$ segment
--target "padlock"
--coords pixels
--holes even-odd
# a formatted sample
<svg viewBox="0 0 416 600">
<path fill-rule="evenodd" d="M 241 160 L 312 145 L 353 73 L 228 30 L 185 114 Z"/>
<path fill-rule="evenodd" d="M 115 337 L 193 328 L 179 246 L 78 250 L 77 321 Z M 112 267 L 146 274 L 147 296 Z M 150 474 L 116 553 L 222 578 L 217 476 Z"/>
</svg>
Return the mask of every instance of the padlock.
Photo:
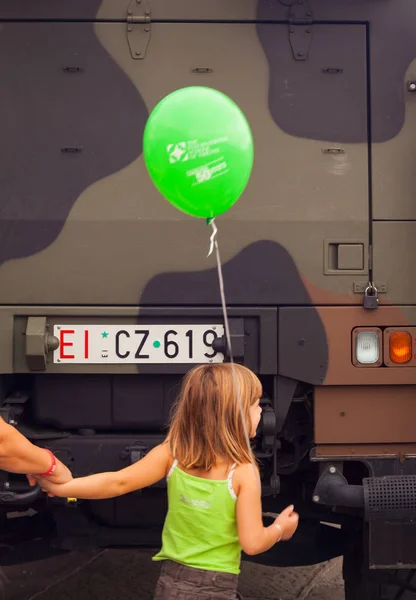
<svg viewBox="0 0 416 600">
<path fill-rule="evenodd" d="M 365 309 L 372 310 L 377 309 L 379 304 L 377 288 L 373 285 L 369 285 L 366 289 L 364 295 L 364 300 L 363 305 Z"/>
</svg>

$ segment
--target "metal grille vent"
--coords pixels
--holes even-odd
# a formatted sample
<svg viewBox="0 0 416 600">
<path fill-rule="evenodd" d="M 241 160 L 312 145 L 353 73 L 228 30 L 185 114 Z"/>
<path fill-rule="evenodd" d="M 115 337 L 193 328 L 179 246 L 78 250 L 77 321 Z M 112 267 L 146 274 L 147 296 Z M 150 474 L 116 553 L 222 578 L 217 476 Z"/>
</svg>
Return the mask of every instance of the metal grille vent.
<svg viewBox="0 0 416 600">
<path fill-rule="evenodd" d="M 363 480 L 366 515 L 367 520 L 411 521 L 416 519 L 416 476 L 390 476 L 374 478 L 367 478 Z"/>
</svg>

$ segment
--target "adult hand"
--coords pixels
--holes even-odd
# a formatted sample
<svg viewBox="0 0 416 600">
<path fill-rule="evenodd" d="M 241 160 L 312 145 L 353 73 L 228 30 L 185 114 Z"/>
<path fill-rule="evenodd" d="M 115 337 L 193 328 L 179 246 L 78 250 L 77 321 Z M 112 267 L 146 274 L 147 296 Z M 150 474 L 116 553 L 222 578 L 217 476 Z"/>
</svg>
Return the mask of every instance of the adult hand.
<svg viewBox="0 0 416 600">
<path fill-rule="evenodd" d="M 42 481 L 42 480 L 46 480 L 54 484 L 63 484 L 69 482 L 73 478 L 71 472 L 60 460 L 56 459 L 56 467 L 54 473 L 47 477 L 34 476 L 33 474 L 26 475 L 30 485 L 33 486 Z"/>
</svg>

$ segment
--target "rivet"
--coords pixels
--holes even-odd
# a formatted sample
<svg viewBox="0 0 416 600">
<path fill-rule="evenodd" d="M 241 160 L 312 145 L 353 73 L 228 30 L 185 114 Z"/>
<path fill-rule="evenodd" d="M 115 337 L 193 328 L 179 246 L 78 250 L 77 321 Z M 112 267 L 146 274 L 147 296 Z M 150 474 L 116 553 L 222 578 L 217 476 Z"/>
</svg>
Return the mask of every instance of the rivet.
<svg viewBox="0 0 416 600">
<path fill-rule="evenodd" d="M 316 504 L 317 503 L 320 501 L 320 497 L 318 495 L 314 495 L 316 496 L 313 496 L 313 500 Z"/>
</svg>

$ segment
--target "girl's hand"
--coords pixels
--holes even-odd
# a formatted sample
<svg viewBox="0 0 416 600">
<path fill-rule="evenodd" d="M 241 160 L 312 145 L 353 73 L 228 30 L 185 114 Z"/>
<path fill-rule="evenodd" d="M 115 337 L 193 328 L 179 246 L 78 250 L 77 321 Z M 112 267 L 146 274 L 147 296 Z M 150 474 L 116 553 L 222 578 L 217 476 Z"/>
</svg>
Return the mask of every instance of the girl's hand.
<svg viewBox="0 0 416 600">
<path fill-rule="evenodd" d="M 48 481 L 49 478 L 40 478 L 39 480 L 38 478 L 38 483 L 43 492 L 47 493 L 49 497 L 53 497 L 56 495 L 60 495 L 60 493 L 59 488 L 60 488 L 62 484 L 56 484 L 51 482 L 50 480 Z"/>
<path fill-rule="evenodd" d="M 30 484 L 33 485 L 38 484 L 43 492 L 47 493 L 49 497 L 52 497 L 61 495 L 62 487 L 63 484 L 57 484 L 52 482 L 50 478 L 41 477 L 37 475 L 31 475 L 27 476 L 30 481 L 34 481 L 34 484 Z"/>
<path fill-rule="evenodd" d="M 282 530 L 282 541 L 290 540 L 296 531 L 299 521 L 299 516 L 294 510 L 294 506 L 292 505 L 282 511 L 276 519 L 274 523 L 280 526 Z"/>
</svg>

